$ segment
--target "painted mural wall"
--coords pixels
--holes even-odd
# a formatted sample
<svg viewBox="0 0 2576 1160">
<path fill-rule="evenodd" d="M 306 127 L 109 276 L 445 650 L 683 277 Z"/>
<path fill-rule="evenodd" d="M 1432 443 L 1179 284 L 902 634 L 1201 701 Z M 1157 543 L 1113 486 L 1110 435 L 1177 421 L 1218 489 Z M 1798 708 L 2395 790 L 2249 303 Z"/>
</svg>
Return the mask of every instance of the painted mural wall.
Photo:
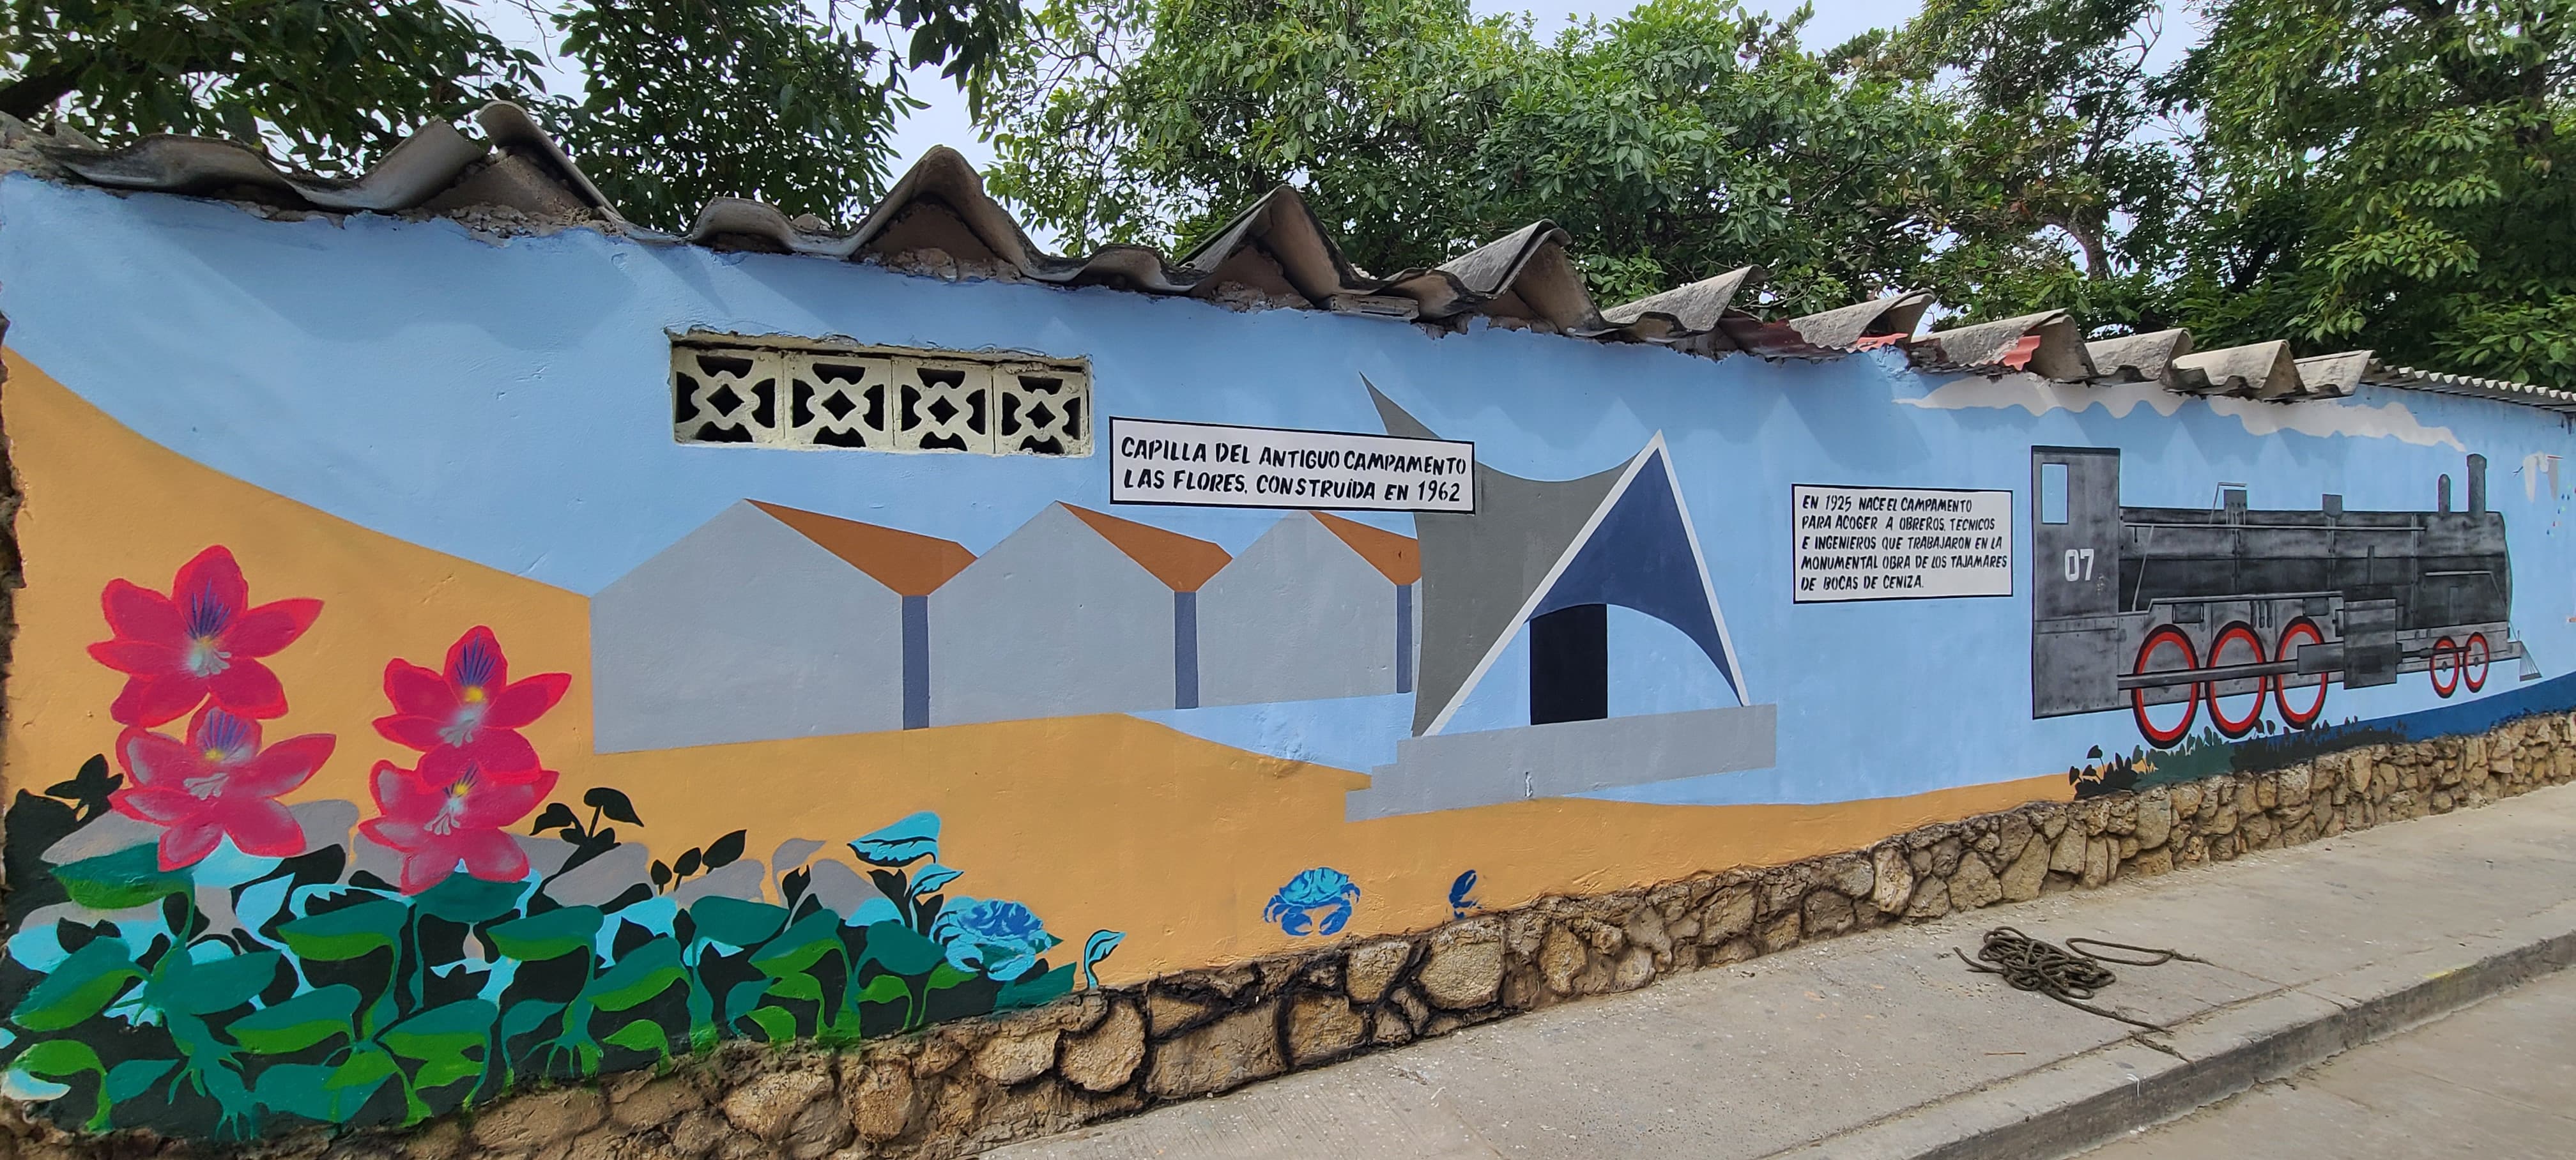
<svg viewBox="0 0 2576 1160">
<path fill-rule="evenodd" d="M 644 1066 L 725 1038 L 854 1040 L 1329 939 L 1424 928 L 1467 911 L 1848 849 L 1933 820 L 2273 763 L 2340 744 L 2475 730 L 2506 715 L 2576 707 L 2576 598 L 2561 417 L 2497 402 L 2379 389 L 2297 405 L 1918 373 L 1890 350 L 1816 364 L 1707 359 L 1486 327 L 1444 337 L 1384 321 L 998 283 L 952 283 L 820 260 L 655 246 L 583 230 L 496 243 L 441 220 L 268 221 L 218 203 L 63 188 L 15 175 L 0 182 L 0 295 L 24 576 L 7 703 L 7 956 L 0 963 L 0 1089 L 72 1124 L 239 1138 L 305 1124 L 412 1122 L 533 1080 Z M 1361 448 L 1389 477 L 1311 469 L 1324 446 Z M 1190 488 L 1189 502 L 1124 502 L 1153 487 Z"/>
</svg>

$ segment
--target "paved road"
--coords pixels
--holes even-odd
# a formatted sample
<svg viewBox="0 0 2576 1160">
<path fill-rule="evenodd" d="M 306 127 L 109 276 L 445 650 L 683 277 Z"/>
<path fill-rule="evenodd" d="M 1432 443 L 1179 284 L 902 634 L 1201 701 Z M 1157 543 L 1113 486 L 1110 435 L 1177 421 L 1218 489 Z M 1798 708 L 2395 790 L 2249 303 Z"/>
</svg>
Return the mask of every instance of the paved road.
<svg viewBox="0 0 2576 1160">
<path fill-rule="evenodd" d="M 2085 1160 L 2187 1160 L 2232 1155 L 2281 1160 L 2440 1160 L 2451 1157 L 2508 1160 L 2576 1157 L 2576 972 L 2560 972 L 2401 1035 L 2350 1051 L 2290 1079 L 2266 1084 L 2201 1112 L 2086 1154 Z"/>
<path fill-rule="evenodd" d="M 2258 1035 L 2334 1017 L 2360 999 L 2411 986 L 2510 949 L 2576 935 L 2576 788 L 2564 788 L 2213 866 L 1822 942 L 1727 968 L 1682 975 L 1635 993 L 1590 999 L 991 1154 L 995 1160 L 1662 1160 L 1751 1160 L 1803 1150 L 1815 1157 L 1910 1155 L 2103 1092 L 2189 1074 Z M 2141 1045 L 2124 1025 L 2060 1006 L 1966 971 L 1949 953 L 2003 922 L 2056 941 L 2074 934 L 2188 950 L 2210 961 L 2122 971 L 2107 1003 L 2177 1031 L 2166 1048 Z M 2503 1097 L 2502 1080 L 2482 1074 L 2465 1082 Z M 2547 1155 L 2576 1159 L 2576 1132 Z M 2179 1154 L 2272 1156 L 2261 1148 Z"/>
</svg>

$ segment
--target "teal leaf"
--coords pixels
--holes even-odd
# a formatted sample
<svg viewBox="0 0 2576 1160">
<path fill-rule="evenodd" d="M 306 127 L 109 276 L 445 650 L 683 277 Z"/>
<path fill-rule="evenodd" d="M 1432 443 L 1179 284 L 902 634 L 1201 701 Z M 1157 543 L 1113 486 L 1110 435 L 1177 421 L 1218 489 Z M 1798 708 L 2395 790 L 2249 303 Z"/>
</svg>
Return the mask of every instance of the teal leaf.
<svg viewBox="0 0 2576 1160">
<path fill-rule="evenodd" d="M 563 1012 L 565 1004 L 541 1000 L 529 1000 L 513 1004 L 504 1015 L 500 1026 L 501 1038 L 506 1041 L 533 1030 Z"/>
<path fill-rule="evenodd" d="M 1075 969 L 1069 964 L 1040 974 L 1028 974 L 1003 985 L 995 997 L 995 1009 L 1002 1009 L 1040 1006 L 1070 993 Z"/>
<path fill-rule="evenodd" d="M 409 909 L 400 901 L 380 898 L 287 922 L 279 927 L 279 935 L 300 958 L 310 961 L 335 962 L 358 958 L 376 950 L 398 947 L 400 935 L 409 917 Z"/>
<path fill-rule="evenodd" d="M 157 844 L 145 843 L 104 855 L 77 861 L 55 868 L 54 874 L 73 902 L 101 911 L 111 911 L 151 904 L 171 894 L 186 893 L 194 888 L 189 871 L 163 871 L 159 868 Z"/>
<path fill-rule="evenodd" d="M 95 1015 L 143 974 L 134 965 L 122 940 L 100 937 L 75 952 L 33 988 L 12 1013 L 10 1020 L 26 1030 L 42 1032 L 65 1029 Z"/>
<path fill-rule="evenodd" d="M 434 886 L 413 898 L 412 905 L 422 913 L 466 925 L 473 925 L 493 919 L 516 909 L 526 884 L 517 881 L 495 882 L 474 877 L 469 874 L 451 874 Z"/>
<path fill-rule="evenodd" d="M 150 989 L 150 1001 L 163 1009 L 201 1016 L 228 1010 L 246 1003 L 273 982 L 283 956 L 270 950 L 194 962 L 184 951 L 174 951 L 163 958 Z"/>
<path fill-rule="evenodd" d="M 776 934 L 789 916 L 787 909 L 766 903 L 709 895 L 694 902 L 689 909 L 700 936 L 738 948 L 755 947 Z"/>
<path fill-rule="evenodd" d="M 591 947 L 605 916 L 597 907 L 580 906 L 563 908 L 495 925 L 487 931 L 493 943 L 504 954 L 529 963 L 561 957 Z"/>
<path fill-rule="evenodd" d="M 826 955 L 841 948 L 838 917 L 826 911 L 819 911 L 796 922 L 751 957 L 750 964 L 762 973 L 775 977 L 806 971 Z"/>
<path fill-rule="evenodd" d="M 962 875 L 961 871 L 934 862 L 921 870 L 911 883 L 910 894 L 916 898 L 929 894 Z"/>
<path fill-rule="evenodd" d="M 1093 968 L 1108 957 L 1125 939 L 1124 932 L 1101 930 L 1093 933 L 1085 942 L 1081 957 L 1082 972 L 1088 987 L 1097 990 L 1100 985 Z"/>
<path fill-rule="evenodd" d="M 880 922 L 867 927 L 867 941 L 862 957 L 876 961 L 895 974 L 914 977 L 925 976 L 943 958 L 942 945 L 898 922 Z"/>
<path fill-rule="evenodd" d="M 105 1090 L 108 1100 L 113 1103 L 136 1099 L 144 1094 L 156 1082 L 179 1064 L 177 1059 L 136 1059 L 119 1063 L 109 1070 L 105 1079 Z"/>
<path fill-rule="evenodd" d="M 225 1029 L 235 1043 L 252 1052 L 264 1054 L 284 1054 L 299 1051 L 339 1035 L 354 1036 L 354 1015 L 362 997 L 355 987 L 344 984 L 333 984 L 283 1001 L 233 1020 Z"/>
<path fill-rule="evenodd" d="M 936 813 L 925 811 L 911 815 L 849 843 L 859 858 L 873 866 L 900 867 L 925 857 L 936 857 L 941 821 Z"/>
</svg>

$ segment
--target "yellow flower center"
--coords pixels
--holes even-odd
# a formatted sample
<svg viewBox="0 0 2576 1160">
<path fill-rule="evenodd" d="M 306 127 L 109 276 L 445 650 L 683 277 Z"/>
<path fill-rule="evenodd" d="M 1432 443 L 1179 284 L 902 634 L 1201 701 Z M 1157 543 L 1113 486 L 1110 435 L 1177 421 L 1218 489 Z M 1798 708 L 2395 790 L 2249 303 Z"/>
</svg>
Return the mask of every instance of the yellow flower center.
<svg viewBox="0 0 2576 1160">
<path fill-rule="evenodd" d="M 462 700 L 469 704 L 483 702 L 486 698 L 485 688 L 478 686 L 467 686 L 462 695 Z"/>
</svg>

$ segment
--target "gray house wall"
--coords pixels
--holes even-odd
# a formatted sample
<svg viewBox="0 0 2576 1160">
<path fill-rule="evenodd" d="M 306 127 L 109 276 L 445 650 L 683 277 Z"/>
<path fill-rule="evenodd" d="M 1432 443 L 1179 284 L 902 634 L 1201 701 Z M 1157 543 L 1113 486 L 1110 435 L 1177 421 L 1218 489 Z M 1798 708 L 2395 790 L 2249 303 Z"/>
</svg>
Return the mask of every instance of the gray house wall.
<svg viewBox="0 0 2576 1160">
<path fill-rule="evenodd" d="M 1174 590 L 1061 506 L 1051 504 L 930 595 L 931 676 L 930 718 L 933 726 L 1078 714 L 1174 708 L 1176 697 Z"/>
<path fill-rule="evenodd" d="M 901 598 L 868 575 L 746 502 L 735 504 L 594 596 L 590 606 L 597 750 L 610 752 L 896 729 L 903 726 Z"/>
<path fill-rule="evenodd" d="M 1397 665 L 1400 603 L 1400 588 L 1310 514 L 1298 512 L 1280 520 L 1202 587 L 1197 600 L 1201 702 L 1210 706 L 1378 695 L 1400 692 Z"/>
</svg>

